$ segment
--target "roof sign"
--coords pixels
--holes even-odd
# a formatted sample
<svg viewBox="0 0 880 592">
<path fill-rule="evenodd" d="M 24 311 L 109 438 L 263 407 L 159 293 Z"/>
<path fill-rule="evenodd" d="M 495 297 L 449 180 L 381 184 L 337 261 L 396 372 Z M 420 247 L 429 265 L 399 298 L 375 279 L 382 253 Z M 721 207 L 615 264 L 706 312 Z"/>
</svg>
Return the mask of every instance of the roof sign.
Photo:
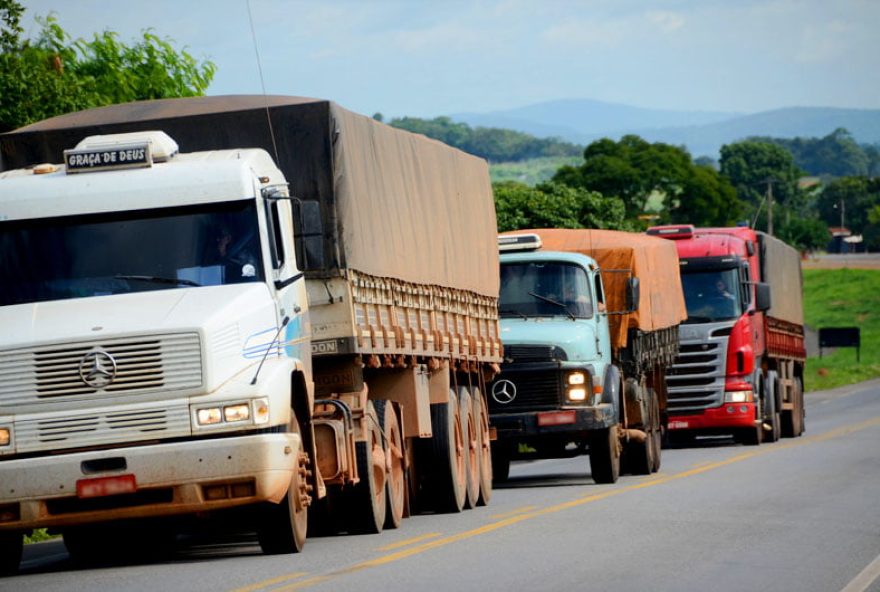
<svg viewBox="0 0 880 592">
<path fill-rule="evenodd" d="M 542 243 L 540 236 L 536 234 L 519 234 L 517 235 L 506 235 L 498 237 L 498 243 L 499 251 L 503 252 L 520 251 L 529 251 L 541 249 Z"/>
<path fill-rule="evenodd" d="M 133 144 L 88 148 L 79 148 L 64 151 L 64 157 L 67 173 L 74 173 L 91 172 L 105 170 L 152 167 L 153 162 L 151 144 L 147 142 Z"/>
</svg>

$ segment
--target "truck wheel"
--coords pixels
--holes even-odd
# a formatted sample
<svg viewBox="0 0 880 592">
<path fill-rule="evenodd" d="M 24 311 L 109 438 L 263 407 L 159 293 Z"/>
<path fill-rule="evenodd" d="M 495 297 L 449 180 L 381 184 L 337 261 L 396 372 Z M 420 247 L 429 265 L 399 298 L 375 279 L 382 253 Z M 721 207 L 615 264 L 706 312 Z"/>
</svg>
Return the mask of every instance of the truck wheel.
<svg viewBox="0 0 880 592">
<path fill-rule="evenodd" d="M 509 477 L 511 458 L 511 452 L 508 447 L 498 443 L 491 447 L 492 465 L 492 477 L 493 483 L 501 483 L 507 481 Z"/>
<path fill-rule="evenodd" d="M 590 434 L 589 454 L 592 478 L 597 484 L 608 484 L 617 482 L 620 472 L 620 464 L 621 448 L 618 433 L 618 425 L 594 431 Z"/>
<path fill-rule="evenodd" d="M 471 509 L 477 506 L 480 491 L 479 438 L 473 410 L 472 398 L 468 390 L 462 387 L 459 391 L 460 420 L 462 427 L 462 433 L 464 448 L 466 480 L 466 490 L 465 509 Z"/>
<path fill-rule="evenodd" d="M 661 422 L 659 398 L 653 388 L 648 390 L 651 404 L 652 432 L 649 434 L 650 444 L 653 448 L 653 460 L 651 468 L 652 473 L 659 471 L 661 466 L 662 454 L 662 444 L 663 436 Z"/>
<path fill-rule="evenodd" d="M 305 544 L 308 526 L 308 505 L 310 501 L 307 488 L 309 464 L 309 459 L 302 446 L 301 437 L 296 452 L 296 465 L 292 474 L 287 494 L 279 504 L 266 504 L 258 520 L 257 539 L 264 554 L 287 554 L 300 552 Z M 290 431 L 301 436 L 300 426 L 297 419 L 291 410 Z"/>
<path fill-rule="evenodd" d="M 375 534 L 382 531 L 386 518 L 386 459 L 381 430 L 376 409 L 373 401 L 368 401 L 366 411 L 366 441 L 356 442 L 356 453 L 359 482 L 349 489 L 346 506 L 348 511 L 346 527 L 350 534 Z"/>
<path fill-rule="evenodd" d="M 435 483 L 434 490 L 435 510 L 442 512 L 459 513 L 463 508 L 467 493 L 465 448 L 460 417 L 459 401 L 454 391 L 450 390 L 447 403 L 431 404 L 431 414 L 433 434 L 432 443 L 433 462 L 432 479 Z"/>
<path fill-rule="evenodd" d="M 646 436 L 645 442 L 632 441 L 627 443 L 621 461 L 623 471 L 638 475 L 648 475 L 653 471 L 655 447 L 653 443 L 653 436 L 655 425 L 653 403 L 654 394 L 652 389 L 647 390 L 648 401 L 646 423 L 642 426 Z"/>
<path fill-rule="evenodd" d="M 764 383 L 764 407 L 765 421 L 770 425 L 771 429 L 763 433 L 763 439 L 768 442 L 775 442 L 779 440 L 781 431 L 781 415 L 777 405 L 777 393 L 779 388 L 779 384 L 777 376 L 775 372 L 769 372 L 767 378 Z"/>
<path fill-rule="evenodd" d="M 475 387 L 472 392 L 474 415 L 474 422 L 477 427 L 479 451 L 480 473 L 480 490 L 477 504 L 481 506 L 489 505 L 492 493 L 493 470 L 488 415 L 488 411 L 486 407 L 486 401 L 479 388 Z"/>
<path fill-rule="evenodd" d="M 23 534 L 19 532 L 0 531 L 0 577 L 14 575 L 18 570 L 21 561 L 23 550 Z"/>
<path fill-rule="evenodd" d="M 782 433 L 783 437 L 797 437 L 803 434 L 805 422 L 804 420 L 805 412 L 802 383 L 800 378 L 794 378 L 793 409 L 784 412 L 782 418 Z"/>
<path fill-rule="evenodd" d="M 386 518 L 384 527 L 390 529 L 398 528 L 402 520 L 404 512 L 406 483 L 405 482 L 405 456 L 399 421 L 392 403 L 384 400 L 375 400 L 374 404 L 385 439 L 386 473 Z"/>
<path fill-rule="evenodd" d="M 761 444 L 763 437 L 763 429 L 762 425 L 757 427 L 747 428 L 742 429 L 739 433 L 735 435 L 735 440 L 740 443 L 747 446 L 756 446 Z"/>
</svg>

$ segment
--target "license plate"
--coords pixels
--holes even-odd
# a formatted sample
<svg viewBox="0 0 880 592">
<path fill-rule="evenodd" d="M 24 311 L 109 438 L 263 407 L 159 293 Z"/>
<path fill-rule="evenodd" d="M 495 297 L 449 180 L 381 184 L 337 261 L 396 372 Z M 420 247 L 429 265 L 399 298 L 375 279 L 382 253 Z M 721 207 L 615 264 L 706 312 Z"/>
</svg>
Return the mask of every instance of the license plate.
<svg viewBox="0 0 880 592">
<path fill-rule="evenodd" d="M 576 412 L 572 410 L 567 411 L 562 411 L 539 413 L 537 417 L 537 422 L 538 426 L 548 426 L 572 424 L 576 422 Z"/>
<path fill-rule="evenodd" d="M 137 486 L 135 476 L 130 474 L 116 476 L 86 479 L 78 480 L 76 484 L 77 490 L 77 496 L 80 498 L 88 498 L 133 493 L 137 491 Z"/>
<path fill-rule="evenodd" d="M 689 426 L 689 422 L 685 421 L 671 421 L 667 424 L 669 429 L 687 429 Z"/>
</svg>

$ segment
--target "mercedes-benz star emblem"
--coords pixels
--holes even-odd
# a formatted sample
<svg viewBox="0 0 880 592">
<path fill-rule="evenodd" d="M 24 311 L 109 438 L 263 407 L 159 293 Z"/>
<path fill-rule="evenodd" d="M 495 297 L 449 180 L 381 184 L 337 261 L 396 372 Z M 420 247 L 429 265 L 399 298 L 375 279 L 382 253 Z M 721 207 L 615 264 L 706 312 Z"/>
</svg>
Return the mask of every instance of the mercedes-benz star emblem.
<svg viewBox="0 0 880 592">
<path fill-rule="evenodd" d="M 79 365 L 79 373 L 80 377 L 85 384 L 97 389 L 105 387 L 112 383 L 116 376 L 117 370 L 117 364 L 114 358 L 109 353 L 102 349 L 98 348 L 94 348 L 84 355 Z"/>
<path fill-rule="evenodd" d="M 509 380 L 499 380 L 493 385 L 492 394 L 493 399 L 500 404 L 509 404 L 515 399 L 517 390 L 515 384 Z"/>
</svg>

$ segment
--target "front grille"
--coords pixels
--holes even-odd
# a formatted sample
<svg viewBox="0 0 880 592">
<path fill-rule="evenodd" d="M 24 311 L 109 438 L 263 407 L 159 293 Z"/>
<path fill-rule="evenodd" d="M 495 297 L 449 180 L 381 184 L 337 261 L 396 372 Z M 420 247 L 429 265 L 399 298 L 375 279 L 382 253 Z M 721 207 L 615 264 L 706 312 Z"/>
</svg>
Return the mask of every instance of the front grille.
<svg viewBox="0 0 880 592">
<path fill-rule="evenodd" d="M 674 364 L 666 372 L 666 382 L 668 394 L 668 409 L 671 414 L 693 412 L 721 405 L 725 383 L 726 355 L 728 338 L 723 329 L 716 328 L 712 330 L 707 328 L 706 338 L 691 339 L 681 342 L 679 352 Z"/>
<path fill-rule="evenodd" d="M 127 410 L 123 409 L 110 411 L 69 413 L 62 417 L 16 421 L 16 447 L 18 452 L 25 453 L 49 450 L 87 447 L 91 446 L 187 436 L 191 434 L 190 408 L 186 405 L 169 406 L 165 403 L 153 403 L 148 409 Z"/>
<path fill-rule="evenodd" d="M 505 363 L 523 363 L 557 361 L 567 361 L 567 356 L 564 350 L 556 346 L 540 345 L 505 345 L 504 350 Z"/>
<path fill-rule="evenodd" d="M 560 380 L 560 372 L 556 370 L 546 370 L 530 372 L 511 372 L 507 370 L 490 387 L 488 400 L 490 413 L 505 413 L 529 411 L 551 410 L 559 407 L 561 403 L 562 392 Z M 516 387 L 516 394 L 512 401 L 506 404 L 502 404 L 493 396 L 496 386 L 503 381 L 508 381 Z"/>
<path fill-rule="evenodd" d="M 0 353 L 0 406 L 32 403 L 53 400 L 67 401 L 91 395 L 176 390 L 200 387 L 202 380 L 201 348 L 198 333 L 98 340 L 30 349 L 8 350 Z M 116 372 L 112 382 L 102 387 L 91 386 L 82 380 L 81 369 L 88 354 L 101 350 L 114 359 Z M 107 370 L 111 369 L 112 364 L 107 357 L 101 356 Z"/>
</svg>

